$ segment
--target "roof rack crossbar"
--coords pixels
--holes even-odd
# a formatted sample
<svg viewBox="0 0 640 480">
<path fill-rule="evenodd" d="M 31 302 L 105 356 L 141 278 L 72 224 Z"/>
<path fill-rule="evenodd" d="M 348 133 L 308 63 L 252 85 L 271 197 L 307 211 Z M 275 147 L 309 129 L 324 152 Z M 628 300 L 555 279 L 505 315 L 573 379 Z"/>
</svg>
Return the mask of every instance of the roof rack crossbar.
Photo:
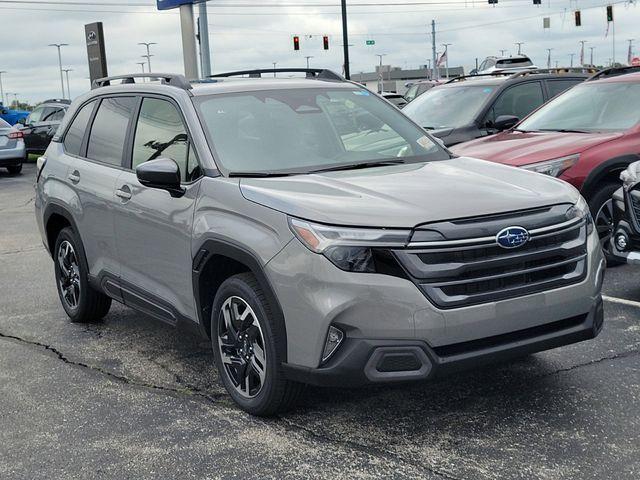
<svg viewBox="0 0 640 480">
<path fill-rule="evenodd" d="M 452 78 L 444 83 L 452 83 L 463 80 L 467 78 L 489 77 L 508 76 L 513 75 L 513 72 L 508 72 L 501 70 L 497 70 L 489 73 L 485 73 L 473 74 L 463 75 Z"/>
<path fill-rule="evenodd" d="M 271 68 L 269 69 L 260 69 L 236 71 L 214 74 L 209 76 L 208 78 L 223 78 L 241 76 L 248 76 L 252 78 L 261 78 L 265 74 L 273 75 L 279 73 L 305 73 L 307 78 L 312 79 L 334 81 L 346 81 L 344 77 L 330 70 L 326 69 L 288 68 Z"/>
<path fill-rule="evenodd" d="M 593 74 L 597 69 L 586 67 L 557 67 L 555 68 L 541 68 L 529 70 L 521 71 L 512 74 L 510 78 L 516 78 L 532 74 L 541 74 L 564 73 L 574 73 Z"/>
<path fill-rule="evenodd" d="M 92 88 L 96 88 L 110 86 L 112 81 L 117 80 L 122 80 L 121 84 L 134 84 L 136 78 L 142 78 L 159 79 L 163 84 L 172 86 L 186 90 L 190 90 L 192 87 L 190 83 L 183 75 L 177 74 L 155 73 L 137 73 L 135 74 L 131 74 L 106 77 L 94 80 L 92 83 Z"/>
<path fill-rule="evenodd" d="M 631 65 L 629 66 L 611 67 L 599 71 L 587 79 L 586 81 L 590 81 L 597 80 L 601 78 L 606 77 L 617 76 L 635 72 L 640 71 L 640 66 L 635 66 Z"/>
</svg>

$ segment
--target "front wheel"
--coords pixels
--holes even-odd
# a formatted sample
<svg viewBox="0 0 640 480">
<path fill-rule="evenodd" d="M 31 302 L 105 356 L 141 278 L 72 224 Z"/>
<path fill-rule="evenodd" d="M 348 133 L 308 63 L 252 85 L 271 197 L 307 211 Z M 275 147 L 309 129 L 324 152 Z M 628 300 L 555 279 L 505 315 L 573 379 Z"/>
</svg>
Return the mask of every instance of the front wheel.
<svg viewBox="0 0 640 480">
<path fill-rule="evenodd" d="M 11 174 L 16 175 L 21 173 L 22 169 L 22 165 L 16 165 L 18 166 L 13 166 L 7 167 L 8 172 Z"/>
<path fill-rule="evenodd" d="M 214 357 L 220 377 L 226 389 L 238 406 L 249 413 L 260 416 L 269 416 L 290 408 L 299 394 L 301 386 L 284 378 L 277 346 L 285 342 L 284 333 L 275 323 L 269 304 L 256 278 L 251 273 L 242 273 L 227 279 L 219 288 L 213 303 L 211 323 L 211 334 Z"/>
<path fill-rule="evenodd" d="M 596 230 L 607 262 L 607 266 L 615 266 L 624 263 L 615 257 L 611 252 L 611 245 L 610 241 L 615 227 L 613 213 L 613 202 L 612 197 L 614 192 L 620 188 L 620 184 L 613 182 L 609 182 L 602 185 L 600 189 L 596 191 L 589 201 L 588 204 L 596 225 Z"/>
</svg>

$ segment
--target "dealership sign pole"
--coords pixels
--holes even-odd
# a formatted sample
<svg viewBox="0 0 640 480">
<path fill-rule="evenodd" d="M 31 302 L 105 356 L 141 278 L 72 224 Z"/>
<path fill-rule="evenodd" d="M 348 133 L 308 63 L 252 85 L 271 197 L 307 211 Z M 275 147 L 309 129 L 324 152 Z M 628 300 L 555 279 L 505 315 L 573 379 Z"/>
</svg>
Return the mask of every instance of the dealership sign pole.
<svg viewBox="0 0 640 480">
<path fill-rule="evenodd" d="M 183 57 L 184 62 L 185 76 L 190 79 L 198 79 L 197 53 L 195 37 L 193 4 L 195 3 L 195 0 L 157 0 L 157 9 L 164 10 L 180 8 L 180 18 L 182 35 Z"/>
<path fill-rule="evenodd" d="M 87 49 L 90 80 L 92 84 L 95 79 L 103 78 L 108 76 L 107 65 L 105 50 L 105 42 L 102 22 L 97 22 L 95 23 L 85 25 L 85 38 Z"/>
</svg>

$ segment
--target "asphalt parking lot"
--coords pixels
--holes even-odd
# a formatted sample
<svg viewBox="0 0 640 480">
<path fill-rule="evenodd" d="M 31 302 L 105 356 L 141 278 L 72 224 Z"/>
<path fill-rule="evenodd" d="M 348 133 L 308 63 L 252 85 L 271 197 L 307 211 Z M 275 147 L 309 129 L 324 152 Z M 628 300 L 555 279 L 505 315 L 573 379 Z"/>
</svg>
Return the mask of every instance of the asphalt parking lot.
<svg viewBox="0 0 640 480">
<path fill-rule="evenodd" d="M 102 324 L 72 325 L 62 310 L 54 287 L 52 263 L 41 243 L 33 215 L 34 164 L 27 164 L 21 176 L 0 175 L 0 479 L 45 478 L 385 478 L 464 479 L 640 479 L 640 268 L 622 267 L 607 271 L 605 329 L 598 339 L 426 384 L 360 389 L 307 389 L 296 411 L 271 420 L 255 419 L 235 408 L 218 382 L 208 344 L 176 331 L 144 315 L 115 304 Z"/>
</svg>

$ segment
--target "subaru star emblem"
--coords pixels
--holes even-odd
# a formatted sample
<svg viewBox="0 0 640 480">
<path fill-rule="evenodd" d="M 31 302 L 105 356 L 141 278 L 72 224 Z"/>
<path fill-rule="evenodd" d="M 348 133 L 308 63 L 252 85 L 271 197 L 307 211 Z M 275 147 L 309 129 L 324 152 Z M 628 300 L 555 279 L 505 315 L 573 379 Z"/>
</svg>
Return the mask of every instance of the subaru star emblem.
<svg viewBox="0 0 640 480">
<path fill-rule="evenodd" d="M 506 249 L 510 249 L 519 247 L 525 244 L 530 239 L 529 233 L 526 229 L 516 226 L 513 226 L 502 229 L 496 236 L 497 244 Z"/>
<path fill-rule="evenodd" d="M 90 31 L 88 34 L 88 40 L 92 41 L 96 40 L 97 36 L 97 35 L 94 31 Z"/>
</svg>

